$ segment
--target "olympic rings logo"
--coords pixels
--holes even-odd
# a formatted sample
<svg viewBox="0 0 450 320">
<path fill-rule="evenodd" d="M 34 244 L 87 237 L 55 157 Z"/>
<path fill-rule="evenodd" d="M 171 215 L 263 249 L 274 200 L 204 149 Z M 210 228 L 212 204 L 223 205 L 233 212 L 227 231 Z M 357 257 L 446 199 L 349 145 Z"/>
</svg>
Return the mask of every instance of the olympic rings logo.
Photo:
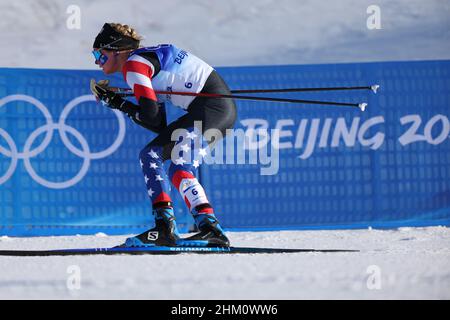
<svg viewBox="0 0 450 320">
<path fill-rule="evenodd" d="M 65 123 L 69 114 L 78 104 L 89 101 L 95 101 L 94 95 L 84 95 L 71 100 L 64 108 L 57 123 L 53 122 L 52 117 L 49 111 L 43 103 L 33 97 L 19 94 L 14 94 L 0 99 L 0 108 L 8 103 L 16 101 L 22 101 L 27 102 L 35 106 L 41 111 L 47 122 L 46 124 L 38 128 L 31 133 L 24 144 L 23 151 L 19 152 L 17 146 L 12 138 L 4 129 L 0 128 L 0 135 L 7 143 L 9 150 L 0 145 L 0 154 L 10 158 L 11 162 L 5 174 L 0 175 L 0 185 L 8 181 L 15 171 L 19 159 L 23 159 L 25 168 L 34 181 L 48 188 L 57 189 L 62 189 L 71 187 L 81 181 L 87 173 L 89 169 L 91 160 L 104 158 L 115 152 L 120 146 L 124 139 L 126 131 L 125 120 L 123 114 L 117 110 L 112 110 L 118 119 L 119 127 L 119 132 L 117 137 L 111 146 L 100 152 L 91 152 L 89 145 L 84 137 L 79 131 Z M 82 167 L 78 173 L 72 178 L 66 181 L 60 182 L 52 182 L 45 179 L 38 175 L 31 164 L 31 159 L 41 153 L 47 148 L 51 141 L 55 130 L 57 130 L 63 143 L 68 150 L 77 156 L 83 159 Z M 45 132 L 45 136 L 41 144 L 33 149 L 30 149 L 37 137 Z M 81 146 L 81 150 L 74 146 L 68 138 L 67 132 L 76 138 Z"/>
</svg>

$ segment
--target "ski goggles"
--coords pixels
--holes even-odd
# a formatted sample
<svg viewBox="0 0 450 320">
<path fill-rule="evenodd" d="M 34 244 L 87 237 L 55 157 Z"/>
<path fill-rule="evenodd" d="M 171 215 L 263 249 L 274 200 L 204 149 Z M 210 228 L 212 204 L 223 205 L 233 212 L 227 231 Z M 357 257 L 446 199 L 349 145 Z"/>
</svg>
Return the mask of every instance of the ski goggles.
<svg viewBox="0 0 450 320">
<path fill-rule="evenodd" d="M 101 49 L 97 49 L 99 50 L 93 50 L 92 53 L 94 55 L 95 61 L 99 63 L 102 66 L 107 62 L 108 58 L 108 57 L 101 52 Z"/>
</svg>

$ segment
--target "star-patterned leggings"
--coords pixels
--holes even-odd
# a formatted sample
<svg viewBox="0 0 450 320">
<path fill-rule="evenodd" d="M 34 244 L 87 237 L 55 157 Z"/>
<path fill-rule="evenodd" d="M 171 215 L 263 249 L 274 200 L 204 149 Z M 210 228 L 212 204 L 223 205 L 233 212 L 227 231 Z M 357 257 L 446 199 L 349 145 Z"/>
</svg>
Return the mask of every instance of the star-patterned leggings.
<svg viewBox="0 0 450 320">
<path fill-rule="evenodd" d="M 230 99 L 220 99 L 197 97 L 191 103 L 186 114 L 170 124 L 152 141 L 140 152 L 140 164 L 142 168 L 148 193 L 154 208 L 167 206 L 171 204 L 170 191 L 170 182 L 179 191 L 190 211 L 198 213 L 214 213 L 203 188 L 196 177 L 199 165 L 212 147 L 217 141 L 206 141 L 202 134 L 209 129 L 218 129 L 223 137 L 227 130 L 233 127 L 237 115 L 234 101 Z M 205 84 L 202 92 L 209 93 L 230 94 L 228 87 L 218 74 L 214 70 Z M 167 173 L 164 168 L 163 164 L 169 159 L 171 161 Z M 179 135 L 177 141 L 172 141 L 172 134 L 175 130 Z M 171 152 L 176 150 L 180 152 Z M 185 129 L 177 131 L 177 129 Z"/>
</svg>

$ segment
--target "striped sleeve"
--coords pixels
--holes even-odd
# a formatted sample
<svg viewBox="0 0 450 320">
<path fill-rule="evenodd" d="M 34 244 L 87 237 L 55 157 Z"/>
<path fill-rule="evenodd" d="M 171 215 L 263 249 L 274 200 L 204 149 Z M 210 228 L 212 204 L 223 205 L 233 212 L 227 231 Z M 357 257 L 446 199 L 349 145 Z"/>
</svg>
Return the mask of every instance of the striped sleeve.
<svg viewBox="0 0 450 320">
<path fill-rule="evenodd" d="M 154 66 L 146 59 L 138 55 L 133 55 L 128 59 L 124 65 L 122 70 L 123 74 L 125 80 L 129 86 L 134 92 L 138 104 L 141 97 L 145 97 L 156 102 L 157 98 L 152 86 L 151 79 L 154 72 Z"/>
</svg>

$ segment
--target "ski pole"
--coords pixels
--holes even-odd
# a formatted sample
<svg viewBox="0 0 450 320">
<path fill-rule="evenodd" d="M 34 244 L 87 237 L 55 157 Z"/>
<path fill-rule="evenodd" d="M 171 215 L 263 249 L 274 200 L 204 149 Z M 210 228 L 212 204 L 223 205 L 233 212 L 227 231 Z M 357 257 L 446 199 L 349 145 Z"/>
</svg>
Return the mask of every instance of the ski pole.
<svg viewBox="0 0 450 320">
<path fill-rule="evenodd" d="M 231 90 L 230 92 L 234 94 L 251 93 L 270 93 L 303 92 L 326 91 L 334 91 L 357 90 L 371 90 L 376 94 L 380 86 L 376 84 L 369 86 L 353 86 L 331 87 L 325 87 L 303 88 L 293 88 L 271 89 L 259 89 L 237 90 Z M 131 89 L 127 89 L 121 88 L 111 87 L 112 90 L 117 90 L 121 92 L 125 95 L 127 92 L 131 93 Z"/>
<path fill-rule="evenodd" d="M 365 111 L 366 106 L 367 108 L 367 103 L 349 103 L 329 101 L 308 100 L 298 99 L 275 98 L 269 97 L 243 96 L 237 95 L 219 95 L 215 98 L 228 98 L 248 100 L 265 101 L 281 102 L 290 103 L 308 104 L 319 105 L 326 105 L 341 106 L 356 107 L 360 109 L 361 111 Z"/>
<path fill-rule="evenodd" d="M 303 92 L 326 91 L 333 91 L 356 90 L 372 90 L 375 94 L 380 86 L 376 84 L 369 86 L 356 86 L 350 87 L 346 86 L 342 87 L 327 87 L 305 88 L 293 88 L 271 89 L 258 89 L 252 90 L 254 89 L 244 90 L 231 90 L 231 93 L 266 93 L 299 92 Z"/>
<path fill-rule="evenodd" d="M 367 103 L 350 103 L 327 101 L 308 100 L 296 99 L 277 98 L 269 97 L 246 96 L 229 94 L 198 93 L 188 92 L 166 91 L 155 91 L 156 94 L 178 95 L 187 96 L 203 97 L 212 98 L 221 98 L 240 99 L 245 100 L 268 101 L 278 102 L 293 103 L 306 104 L 325 105 L 344 106 L 353 107 L 357 107 L 363 111 L 364 111 L 367 106 Z M 122 96 L 129 96 L 133 95 L 129 89 L 124 92 L 121 88 L 115 92 Z"/>
</svg>

